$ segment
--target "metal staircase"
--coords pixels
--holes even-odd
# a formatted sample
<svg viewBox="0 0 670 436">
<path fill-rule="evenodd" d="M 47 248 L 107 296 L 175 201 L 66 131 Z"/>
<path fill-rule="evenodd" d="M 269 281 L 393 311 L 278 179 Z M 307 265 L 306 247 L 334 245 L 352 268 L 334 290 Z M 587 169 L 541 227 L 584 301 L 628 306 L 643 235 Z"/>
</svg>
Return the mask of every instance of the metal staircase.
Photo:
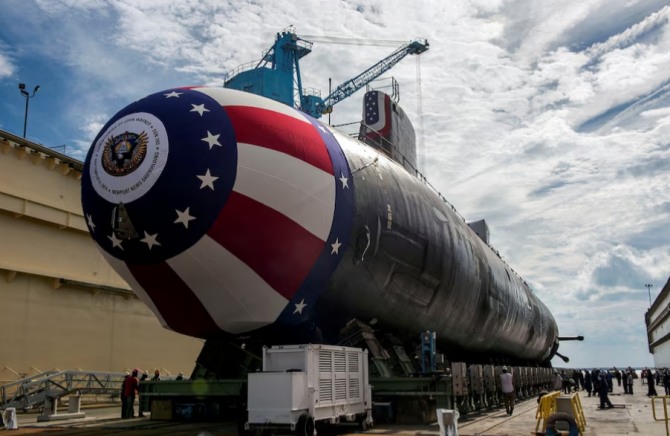
<svg viewBox="0 0 670 436">
<path fill-rule="evenodd" d="M 49 371 L 28 377 L 0 386 L 0 409 L 11 407 L 24 411 L 42 407 L 47 399 L 52 401 L 76 392 L 80 394 L 96 394 L 100 395 L 109 394 L 119 394 L 126 374 L 119 372 L 62 371 Z"/>
</svg>

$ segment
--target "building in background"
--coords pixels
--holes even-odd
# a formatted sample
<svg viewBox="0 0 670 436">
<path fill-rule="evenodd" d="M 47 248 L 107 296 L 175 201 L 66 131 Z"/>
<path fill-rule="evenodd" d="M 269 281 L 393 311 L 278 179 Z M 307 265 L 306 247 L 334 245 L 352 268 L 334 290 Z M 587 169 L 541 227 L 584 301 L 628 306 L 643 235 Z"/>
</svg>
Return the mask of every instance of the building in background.
<svg viewBox="0 0 670 436">
<path fill-rule="evenodd" d="M 165 330 L 149 309 L 133 293 L 130 288 L 112 269 L 100 253 L 90 237 L 82 211 L 80 197 L 81 162 L 6 132 L 0 130 L 0 330 L 3 336 L 0 351 L 0 383 L 48 370 L 78 369 L 96 371 L 125 371 L 137 367 L 151 370 L 159 368 L 163 374 L 191 373 L 203 341 Z"/>
<path fill-rule="evenodd" d="M 647 333 L 650 352 L 653 356 L 655 367 L 670 367 L 670 278 L 644 316 L 647 328 Z"/>
</svg>

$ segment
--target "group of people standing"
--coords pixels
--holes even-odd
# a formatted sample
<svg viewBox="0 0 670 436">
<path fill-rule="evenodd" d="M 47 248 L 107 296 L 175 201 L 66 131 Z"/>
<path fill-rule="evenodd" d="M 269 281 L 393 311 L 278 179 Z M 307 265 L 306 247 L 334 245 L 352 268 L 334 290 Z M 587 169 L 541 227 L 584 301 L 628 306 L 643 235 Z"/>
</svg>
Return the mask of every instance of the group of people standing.
<svg viewBox="0 0 670 436">
<path fill-rule="evenodd" d="M 139 394 L 139 389 L 140 383 L 148 380 L 151 381 L 160 381 L 161 377 L 159 369 L 155 369 L 153 377 L 149 380 L 149 374 L 145 370 L 141 377 L 138 377 L 140 370 L 135 368 L 131 373 L 126 375 L 123 382 L 120 393 L 122 409 L 121 414 L 123 418 L 134 418 L 134 407 L 135 399 Z M 183 373 L 180 373 L 174 380 L 183 380 Z M 138 416 L 143 417 L 144 415 L 142 410 L 140 409 Z"/>
<path fill-rule="evenodd" d="M 648 391 L 647 396 L 658 396 L 655 385 L 664 386 L 664 391 L 666 396 L 670 396 L 670 369 L 666 368 L 655 369 L 657 370 L 655 372 L 647 368 L 645 368 L 641 371 L 642 379 L 645 380 L 648 387 Z"/>
<path fill-rule="evenodd" d="M 565 393 L 581 390 L 587 391 L 588 396 L 595 395 L 603 388 L 608 393 L 613 393 L 614 379 L 620 388 L 623 384 L 624 394 L 633 394 L 633 388 L 634 380 L 637 376 L 634 370 L 630 367 L 624 370 L 620 370 L 615 367 L 612 369 L 603 369 L 583 370 L 575 369 L 571 371 L 562 370 L 554 372 L 555 376 L 554 389 L 561 390 Z"/>
<path fill-rule="evenodd" d="M 594 369 L 590 371 L 577 369 L 570 371 L 563 370 L 554 372 L 555 378 L 553 388 L 568 393 L 582 389 L 586 391 L 589 397 L 593 394 L 599 396 L 601 409 L 614 407 L 609 399 L 608 394 L 613 392 L 614 380 L 616 380 L 618 387 L 623 386 L 624 394 L 633 394 L 634 381 L 637 377 L 635 371 L 630 367 L 624 370 L 620 370 L 615 367 L 612 369 Z"/>
</svg>

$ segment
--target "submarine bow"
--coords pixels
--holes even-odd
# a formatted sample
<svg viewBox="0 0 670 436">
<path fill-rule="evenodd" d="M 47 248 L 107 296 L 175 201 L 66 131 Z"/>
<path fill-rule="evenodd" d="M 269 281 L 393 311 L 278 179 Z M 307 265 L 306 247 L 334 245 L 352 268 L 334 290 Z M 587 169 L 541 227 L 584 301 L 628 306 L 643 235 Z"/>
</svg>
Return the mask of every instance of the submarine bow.
<svg viewBox="0 0 670 436">
<path fill-rule="evenodd" d="M 260 96 L 223 88 L 194 87 L 165 90 L 134 102 L 115 115 L 97 135 L 86 158 L 82 180 L 82 203 L 89 231 L 106 259 L 150 308 L 166 328 L 202 339 L 239 334 L 272 336 L 271 331 L 294 332 L 316 327 L 330 339 L 351 319 L 372 320 L 398 336 L 414 337 L 421 331 L 432 330 L 453 355 L 498 357 L 545 363 L 556 351 L 558 331 L 551 313 L 520 278 L 495 254 L 432 189 L 380 152 L 338 132 L 295 109 Z"/>
</svg>

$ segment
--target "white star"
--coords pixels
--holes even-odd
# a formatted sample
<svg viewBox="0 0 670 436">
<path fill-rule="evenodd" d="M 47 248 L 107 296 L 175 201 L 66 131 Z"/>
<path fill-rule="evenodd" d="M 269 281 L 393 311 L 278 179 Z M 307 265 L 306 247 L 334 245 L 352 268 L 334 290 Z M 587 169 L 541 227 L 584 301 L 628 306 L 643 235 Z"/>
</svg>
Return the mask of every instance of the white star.
<svg viewBox="0 0 670 436">
<path fill-rule="evenodd" d="M 342 244 L 339 242 L 339 238 L 336 238 L 336 239 L 335 243 L 331 244 L 332 249 L 331 254 L 335 254 L 339 255 L 339 249 Z"/>
<path fill-rule="evenodd" d="M 189 211 L 190 207 L 188 207 L 182 212 L 178 210 L 175 210 L 178 216 L 178 217 L 174 222 L 175 224 L 180 223 L 182 223 L 188 230 L 188 225 L 189 221 L 197 219 L 195 217 L 190 215 Z"/>
<path fill-rule="evenodd" d="M 341 181 L 343 189 L 348 188 L 348 178 L 343 175 L 345 174 L 341 173 L 341 177 L 339 180 Z"/>
<path fill-rule="evenodd" d="M 297 313 L 302 314 L 303 309 L 308 305 L 305 303 L 303 298 L 300 303 L 295 304 L 296 307 L 294 312 L 292 313 L 295 314 Z"/>
<path fill-rule="evenodd" d="M 206 138 L 202 138 L 202 141 L 209 143 L 209 147 L 210 151 L 212 149 L 214 145 L 221 146 L 218 139 L 219 139 L 220 134 L 214 135 L 208 131 L 207 132 L 207 136 Z"/>
<path fill-rule="evenodd" d="M 204 107 L 204 104 L 198 105 L 191 104 L 191 106 L 194 108 L 189 112 L 198 112 L 202 117 L 204 112 L 209 112 L 209 110 Z"/>
<path fill-rule="evenodd" d="M 159 246 L 161 245 L 157 240 L 157 234 L 150 235 L 145 230 L 144 233 L 145 237 L 139 241 L 146 243 L 147 244 L 149 249 L 151 250 L 151 248 L 155 245 Z"/>
<path fill-rule="evenodd" d="M 122 246 L 122 240 L 120 240 L 117 238 L 115 233 L 113 232 L 111 236 L 108 236 L 113 245 L 113 249 L 115 247 L 121 248 L 119 249 L 124 250 L 124 249 Z"/>
<path fill-rule="evenodd" d="M 220 177 L 215 177 L 210 174 L 210 170 L 208 168 L 205 174 L 206 175 L 197 175 L 197 176 L 202 182 L 200 189 L 202 189 L 207 186 L 208 187 L 214 191 L 214 187 L 213 182 L 219 178 Z"/>
<path fill-rule="evenodd" d="M 175 91 L 173 91 L 171 92 L 163 95 L 167 98 L 173 98 L 171 97 L 179 98 L 180 95 L 184 93 L 179 93 Z"/>
<path fill-rule="evenodd" d="M 94 231 L 96 226 L 95 225 L 93 222 L 92 217 L 92 215 L 88 214 L 86 216 L 88 225 L 92 232 L 93 231 Z"/>
</svg>

